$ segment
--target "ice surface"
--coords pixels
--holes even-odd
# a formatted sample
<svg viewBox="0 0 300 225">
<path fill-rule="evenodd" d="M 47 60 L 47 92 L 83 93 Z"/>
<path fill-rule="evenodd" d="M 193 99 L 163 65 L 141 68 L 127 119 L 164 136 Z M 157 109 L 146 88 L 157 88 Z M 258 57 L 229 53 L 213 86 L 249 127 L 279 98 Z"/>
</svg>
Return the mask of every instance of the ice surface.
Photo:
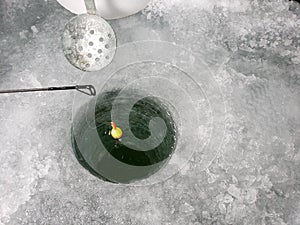
<svg viewBox="0 0 300 225">
<path fill-rule="evenodd" d="M 299 59 L 300 45 L 300 5 L 296 2 L 281 0 L 268 1 L 250 0 L 235 1 L 223 0 L 216 1 L 206 0 L 153 0 L 147 8 L 140 13 L 130 17 L 110 22 L 116 32 L 119 45 L 129 42 L 145 40 L 160 40 L 173 42 L 191 50 L 209 66 L 216 83 L 221 89 L 226 106 L 225 123 L 215 117 L 214 124 L 218 126 L 227 125 L 224 139 L 217 155 L 196 152 L 184 170 L 165 182 L 151 186 L 133 187 L 112 185 L 93 177 L 78 164 L 72 152 L 70 134 L 72 116 L 73 94 L 69 92 L 32 94 L 1 95 L 0 122 L 1 148 L 0 165 L 0 223 L 5 224 L 157 224 L 300 224 L 300 89 Z M 31 1 L 1 0 L 0 7 L 0 89 L 75 84 L 81 79 L 82 72 L 72 67 L 62 55 L 61 36 L 65 23 L 73 16 L 56 2 L 40 0 Z M 202 166 L 203 159 L 207 159 L 207 166 Z M 205 152 L 216 152 L 208 148 Z"/>
</svg>

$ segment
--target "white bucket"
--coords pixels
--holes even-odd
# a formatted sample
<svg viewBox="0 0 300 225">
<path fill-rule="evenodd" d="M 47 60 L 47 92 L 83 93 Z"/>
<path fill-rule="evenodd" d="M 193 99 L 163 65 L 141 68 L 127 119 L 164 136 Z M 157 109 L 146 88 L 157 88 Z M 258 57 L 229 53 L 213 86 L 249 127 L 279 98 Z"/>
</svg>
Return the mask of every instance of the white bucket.
<svg viewBox="0 0 300 225">
<path fill-rule="evenodd" d="M 140 11 L 145 8 L 150 1 L 151 0 L 95 0 L 95 5 L 97 10 L 97 14 L 106 19 L 116 19 L 125 17 L 136 13 Z M 84 0 L 57 0 L 62 6 L 71 12 L 77 14 L 82 14 L 87 13 L 87 12 Z"/>
</svg>

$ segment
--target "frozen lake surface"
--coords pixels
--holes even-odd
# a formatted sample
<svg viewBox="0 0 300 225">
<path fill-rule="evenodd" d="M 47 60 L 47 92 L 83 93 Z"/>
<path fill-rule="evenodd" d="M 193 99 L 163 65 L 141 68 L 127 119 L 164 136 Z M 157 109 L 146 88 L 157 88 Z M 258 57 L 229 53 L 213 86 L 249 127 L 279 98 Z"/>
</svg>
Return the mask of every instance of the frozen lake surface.
<svg viewBox="0 0 300 225">
<path fill-rule="evenodd" d="M 186 158 L 185 152 L 173 161 L 157 179 L 164 178 L 157 183 L 127 186 L 108 183 L 93 176 L 79 164 L 72 150 L 71 137 L 72 114 L 79 104 L 73 102 L 75 93 L 67 92 L 4 95 L 0 95 L 0 150 L 0 224 L 127 224 L 164 225 L 201 224 L 282 224 L 295 225 L 300 223 L 300 3 L 281 0 L 266 1 L 234 0 L 153 0 L 149 6 L 138 14 L 122 19 L 109 22 L 114 29 L 120 47 L 132 42 L 145 43 L 141 56 L 155 60 L 168 58 L 177 69 L 171 70 L 168 63 L 156 64 L 135 64 L 125 67 L 125 72 L 117 72 L 110 78 L 110 84 L 130 81 L 128 74 L 135 73 L 134 78 L 141 78 L 148 71 L 161 79 L 162 74 L 170 74 L 170 81 L 183 91 L 174 93 L 174 101 L 183 105 L 173 107 L 182 115 L 181 122 L 185 125 L 196 121 L 199 125 L 196 138 L 192 136 L 182 138 L 182 146 L 193 144 L 193 153 Z M 1 0 L 0 7 L 0 89 L 52 86 L 76 84 L 83 80 L 98 84 L 104 83 L 107 77 L 95 74 L 85 74 L 68 63 L 62 51 L 61 37 L 65 24 L 73 15 L 64 9 L 55 0 Z M 151 49 L 150 40 L 168 44 L 158 44 Z M 129 59 L 131 46 L 127 57 L 115 59 L 124 62 Z M 188 110 L 184 111 L 185 106 L 193 107 L 188 118 Z M 171 83 L 166 92 L 166 97 L 171 95 Z M 199 76 L 193 72 L 198 69 Z"/>
</svg>

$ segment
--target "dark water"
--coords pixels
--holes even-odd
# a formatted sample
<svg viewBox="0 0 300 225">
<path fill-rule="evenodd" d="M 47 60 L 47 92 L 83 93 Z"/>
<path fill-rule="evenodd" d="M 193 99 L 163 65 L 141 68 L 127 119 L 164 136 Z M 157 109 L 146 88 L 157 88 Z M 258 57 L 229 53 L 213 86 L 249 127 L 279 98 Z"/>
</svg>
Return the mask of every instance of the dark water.
<svg viewBox="0 0 300 225">
<path fill-rule="evenodd" d="M 88 124 L 87 116 L 84 113 L 77 117 L 77 121 L 73 122 L 72 137 L 73 148 L 79 162 L 94 175 L 104 180 L 119 183 L 127 183 L 148 177 L 158 171 L 161 167 L 167 163 L 176 147 L 176 125 L 167 106 L 159 99 L 154 97 L 141 95 L 138 100 L 131 109 L 129 116 L 129 128 L 136 138 L 143 140 L 153 135 L 155 140 L 162 140 L 158 146 L 148 151 L 149 147 L 146 142 L 144 146 L 147 151 L 138 151 L 138 147 L 132 147 L 135 146 L 134 140 L 128 140 L 125 134 L 119 142 L 118 142 L 109 135 L 111 118 L 112 104 L 118 104 L 121 109 L 128 106 L 130 99 L 125 97 L 120 97 L 116 98 L 120 92 L 119 90 L 113 90 L 101 93 L 97 98 L 94 114 L 97 135 L 90 135 L 92 131 Z M 166 133 L 163 138 L 157 127 L 157 132 L 154 132 L 156 127 L 152 127 L 152 134 L 149 127 L 149 122 L 156 117 L 162 118 L 167 128 Z M 119 119 L 128 119 L 122 112 L 118 115 Z M 136 90 L 132 90 L 132 94 L 136 97 L 140 95 Z M 131 147 L 128 147 L 122 142 L 125 140 L 129 142 Z M 123 163 L 122 166 L 112 162 L 116 160 Z M 81 135 L 74 135 L 75 132 Z M 86 111 L 85 106 L 82 111 Z M 102 144 L 98 144 L 100 139 Z"/>
</svg>

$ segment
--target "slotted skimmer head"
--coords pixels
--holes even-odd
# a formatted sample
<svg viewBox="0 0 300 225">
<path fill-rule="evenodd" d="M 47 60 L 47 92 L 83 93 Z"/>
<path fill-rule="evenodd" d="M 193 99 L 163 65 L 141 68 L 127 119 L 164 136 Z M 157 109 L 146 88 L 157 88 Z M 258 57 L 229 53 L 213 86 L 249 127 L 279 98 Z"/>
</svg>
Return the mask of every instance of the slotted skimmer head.
<svg viewBox="0 0 300 225">
<path fill-rule="evenodd" d="M 114 56 L 116 48 L 116 39 L 115 34 L 112 28 L 104 19 L 99 16 L 95 14 L 96 10 L 94 0 L 85 0 L 86 5 L 88 14 L 79 15 L 71 19 L 66 25 L 64 30 L 62 39 L 63 43 L 63 51 L 65 56 L 72 65 L 84 71 L 95 71 L 100 70 L 109 64 L 112 60 Z"/>
</svg>

